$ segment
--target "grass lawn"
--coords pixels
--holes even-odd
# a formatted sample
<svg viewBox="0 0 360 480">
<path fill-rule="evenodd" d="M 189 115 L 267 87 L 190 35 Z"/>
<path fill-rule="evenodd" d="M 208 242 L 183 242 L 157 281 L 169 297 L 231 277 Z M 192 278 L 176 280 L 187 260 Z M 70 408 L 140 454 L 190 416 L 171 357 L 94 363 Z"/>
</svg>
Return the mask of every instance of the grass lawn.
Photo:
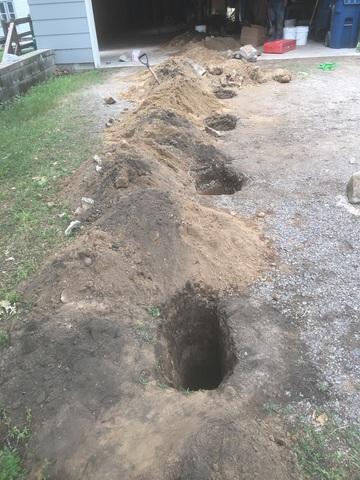
<svg viewBox="0 0 360 480">
<path fill-rule="evenodd" d="M 44 84 L 34 87 L 24 96 L 4 106 L 0 111 L 0 204 L 1 208 L 0 225 L 0 301 L 15 299 L 18 283 L 25 279 L 34 271 L 53 248 L 64 242 L 64 229 L 68 220 L 57 215 L 65 211 L 65 206 L 56 201 L 56 194 L 60 179 L 69 174 L 90 155 L 95 144 L 99 144 L 100 138 L 93 133 L 95 120 L 92 115 L 83 115 L 81 101 L 72 93 L 95 82 L 100 82 L 103 74 L 97 71 L 55 78 Z"/>
<path fill-rule="evenodd" d="M 17 301 L 17 288 L 20 282 L 34 272 L 51 250 L 65 242 L 64 231 L 69 219 L 65 217 L 60 218 L 59 214 L 66 211 L 66 207 L 56 200 L 56 196 L 61 178 L 69 174 L 92 153 L 94 145 L 98 145 L 101 140 L 99 134 L 94 133 L 95 115 L 84 115 L 86 108 L 79 98 L 74 93 L 84 87 L 101 81 L 103 74 L 95 70 L 85 73 L 55 78 L 44 84 L 34 87 L 24 96 L 2 107 L 0 111 L 0 301 L 8 300 L 12 303 Z M 23 444 L 31 433 L 28 427 L 22 430 L 11 425 L 9 419 L 0 413 L 0 480 L 19 480 L 24 479 L 21 463 L 20 440 Z M 0 314 L 0 351 L 8 345 L 8 321 Z M 5 441 L 2 434 L 5 428 L 8 432 Z"/>
</svg>

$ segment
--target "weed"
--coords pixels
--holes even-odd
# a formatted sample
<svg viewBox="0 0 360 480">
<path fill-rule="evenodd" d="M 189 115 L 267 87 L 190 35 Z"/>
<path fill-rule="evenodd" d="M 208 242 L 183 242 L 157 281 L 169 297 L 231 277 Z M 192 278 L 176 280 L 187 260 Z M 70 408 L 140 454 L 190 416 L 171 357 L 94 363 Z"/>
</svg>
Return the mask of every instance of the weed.
<svg viewBox="0 0 360 480">
<path fill-rule="evenodd" d="M 3 330 L 0 330 L 0 348 L 2 348 L 6 347 L 9 343 L 9 336 L 7 332 Z"/>
<path fill-rule="evenodd" d="M 281 410 L 281 406 L 274 402 L 270 401 L 263 404 L 263 409 L 265 413 L 269 415 L 274 413 L 279 414 Z"/>
<path fill-rule="evenodd" d="M 150 330 L 149 326 L 143 322 L 137 322 L 134 326 L 134 332 L 137 339 L 142 342 L 149 343 L 153 343 L 154 339 L 152 332 Z"/>
<path fill-rule="evenodd" d="M 13 424 L 5 409 L 0 409 L 0 429 L 2 433 L 3 444 L 0 447 L 0 480 L 21 480 L 25 478 L 22 466 L 21 457 L 19 451 L 20 447 L 24 447 L 31 434 L 31 423 L 32 419 L 31 410 L 27 409 L 25 413 L 25 425 L 20 426 Z"/>
<path fill-rule="evenodd" d="M 148 313 L 151 317 L 152 319 L 156 319 L 160 317 L 161 316 L 161 312 L 159 307 L 155 306 L 150 306 L 147 311 L 148 311 Z"/>
<path fill-rule="evenodd" d="M 158 387 L 163 390 L 167 389 L 168 387 L 167 385 L 159 381 L 156 382 L 157 387 Z"/>
<path fill-rule="evenodd" d="M 301 471 L 307 479 L 316 480 L 356 480 L 360 467 L 360 432 L 358 427 L 350 426 L 340 427 L 333 419 L 329 419 L 327 423 L 320 428 L 308 423 L 308 420 L 303 420 L 297 425 L 295 437 L 296 441 L 295 446 L 295 451 Z"/>
<path fill-rule="evenodd" d="M 0 480 L 19 480 L 24 478 L 20 455 L 16 449 L 12 449 L 5 447 L 0 449 Z"/>
</svg>

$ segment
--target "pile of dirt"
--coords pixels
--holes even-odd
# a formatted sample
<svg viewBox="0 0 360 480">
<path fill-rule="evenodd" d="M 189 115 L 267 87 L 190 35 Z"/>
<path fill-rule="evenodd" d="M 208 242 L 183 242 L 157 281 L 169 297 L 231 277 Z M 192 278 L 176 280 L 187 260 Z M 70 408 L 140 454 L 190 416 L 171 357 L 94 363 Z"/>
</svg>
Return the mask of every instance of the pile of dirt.
<svg viewBox="0 0 360 480">
<path fill-rule="evenodd" d="M 12 418 L 19 418 L 27 406 L 31 406 L 35 423 L 28 454 L 29 479 L 34 479 L 46 474 L 55 479 L 100 478 L 158 479 L 201 478 L 225 479 L 262 477 L 282 479 L 293 478 L 286 448 L 271 441 L 266 426 L 248 418 L 255 416 L 253 403 L 238 381 L 242 368 L 236 370 L 234 361 L 227 373 L 234 367 L 233 387 L 229 375 L 217 376 L 219 385 L 213 393 L 200 390 L 191 396 L 163 386 L 155 350 L 158 327 L 159 305 L 166 305 L 185 288 L 193 297 L 213 295 L 226 300 L 256 280 L 273 260 L 273 250 L 256 223 L 212 207 L 208 195 L 233 194 L 243 187 L 246 177 L 232 167 L 231 161 L 204 130 L 204 119 L 224 112 L 224 108 L 212 91 L 212 83 L 199 77 L 185 59 L 175 58 L 157 68 L 161 81 L 160 86 L 144 75 L 141 88 L 132 93 L 137 107 L 125 113 L 107 129 L 104 152 L 84 164 L 63 185 L 63 195 L 75 211 L 74 216 L 83 225 L 80 235 L 48 261 L 40 273 L 23 287 L 24 298 L 33 306 L 31 313 L 12 332 L 12 346 L 2 357 L 0 403 L 11 407 Z M 234 334 L 239 318 L 231 326 L 234 337 L 231 355 L 238 354 L 240 338 Z M 93 205 L 80 208 L 82 197 L 92 198 Z M 255 375 L 254 390 L 263 388 Z M 220 322 L 233 315 L 230 308 Z M 221 323 L 221 332 L 231 327 Z M 220 352 L 225 355 L 227 342 Z"/>
<path fill-rule="evenodd" d="M 220 36 L 216 37 L 215 36 L 211 36 L 206 38 L 201 42 L 207 49 L 219 51 L 223 52 L 230 50 L 238 50 L 242 46 L 239 38 L 237 39 L 233 37 L 224 37 Z"/>
</svg>

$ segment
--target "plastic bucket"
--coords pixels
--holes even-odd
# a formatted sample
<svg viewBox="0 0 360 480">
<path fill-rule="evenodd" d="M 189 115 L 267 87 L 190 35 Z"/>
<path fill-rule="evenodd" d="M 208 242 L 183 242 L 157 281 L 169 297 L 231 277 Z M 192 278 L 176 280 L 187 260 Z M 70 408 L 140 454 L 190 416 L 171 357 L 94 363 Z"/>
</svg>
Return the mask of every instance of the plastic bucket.
<svg viewBox="0 0 360 480">
<path fill-rule="evenodd" d="M 300 26 L 296 27 L 296 42 L 297 46 L 303 46 L 307 44 L 307 40 L 309 31 L 309 27 L 307 26 Z"/>
<path fill-rule="evenodd" d="M 284 27 L 283 32 L 283 38 L 286 40 L 296 40 L 297 38 L 297 31 L 296 27 Z"/>
<path fill-rule="evenodd" d="M 294 19 L 287 19 L 286 21 L 285 19 L 284 25 L 286 28 L 291 27 L 295 27 L 296 25 L 296 20 Z"/>
<path fill-rule="evenodd" d="M 207 26 L 205 25 L 196 25 L 195 27 L 195 31 L 199 33 L 206 33 L 207 29 Z"/>
</svg>

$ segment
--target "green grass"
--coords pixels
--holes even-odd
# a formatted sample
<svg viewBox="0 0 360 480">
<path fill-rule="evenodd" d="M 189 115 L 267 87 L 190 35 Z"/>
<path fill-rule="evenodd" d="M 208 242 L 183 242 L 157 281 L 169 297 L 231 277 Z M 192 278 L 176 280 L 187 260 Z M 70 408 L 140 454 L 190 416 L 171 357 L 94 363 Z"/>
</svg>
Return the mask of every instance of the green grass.
<svg viewBox="0 0 360 480">
<path fill-rule="evenodd" d="M 20 450 L 26 447 L 26 443 L 31 435 L 31 426 L 32 416 L 30 410 L 26 410 L 24 425 L 20 426 L 13 424 L 5 409 L 0 409 L 0 429 L 1 433 L 0 446 L 0 480 L 21 480 L 25 479 Z"/>
<path fill-rule="evenodd" d="M 0 48 L 0 63 L 2 61 L 3 53 L 3 49 Z"/>
<path fill-rule="evenodd" d="M 16 449 L 13 450 L 6 447 L 0 450 L 0 480 L 19 480 L 24 478 L 20 455 Z"/>
<path fill-rule="evenodd" d="M 308 480 L 359 480 L 360 476 L 360 431 L 358 426 L 339 426 L 331 419 L 321 428 L 310 425 L 306 419 L 297 425 L 295 439 L 295 451 L 300 469 L 304 479 Z"/>
<path fill-rule="evenodd" d="M 60 181 L 65 176 L 70 174 L 87 158 L 93 153 L 94 146 L 100 143 L 99 135 L 93 133 L 96 117 L 90 112 L 84 113 L 84 105 L 74 93 L 84 87 L 100 81 L 104 75 L 96 70 L 84 73 L 54 78 L 45 84 L 34 87 L 24 96 L 2 107 L 0 113 L 0 202 L 1 206 L 0 227 L 0 261 L 2 273 L 0 277 L 0 301 L 15 293 L 20 282 L 32 274 L 50 251 L 64 242 L 64 230 L 69 219 L 66 215 L 61 219 L 58 215 L 68 210 L 56 197 Z"/>
</svg>

